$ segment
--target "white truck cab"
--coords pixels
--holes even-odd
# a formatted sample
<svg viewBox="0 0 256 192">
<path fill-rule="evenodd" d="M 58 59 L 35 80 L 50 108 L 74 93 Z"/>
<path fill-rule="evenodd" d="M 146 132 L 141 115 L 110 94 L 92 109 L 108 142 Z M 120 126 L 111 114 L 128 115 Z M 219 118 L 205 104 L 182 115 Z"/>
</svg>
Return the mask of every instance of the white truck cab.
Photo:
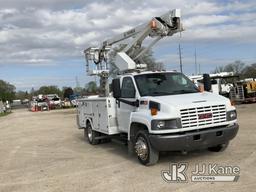
<svg viewBox="0 0 256 192">
<path fill-rule="evenodd" d="M 113 97 L 80 99 L 78 103 L 78 123 L 80 128 L 85 128 L 85 135 L 91 144 L 98 144 L 104 136 L 126 134 L 129 143 L 132 149 L 134 149 L 141 163 L 147 165 L 153 164 L 157 162 L 160 151 L 189 151 L 199 149 L 207 148 L 214 151 L 223 151 L 228 145 L 229 141 L 235 137 L 238 131 L 237 116 L 235 107 L 231 105 L 230 100 L 222 96 L 208 92 L 200 92 L 194 84 L 184 74 L 177 72 L 146 72 L 135 74 L 135 73 L 123 75 L 113 80 L 112 86 L 113 90 Z"/>
<path fill-rule="evenodd" d="M 147 71 L 140 57 L 147 50 L 141 47 L 141 42 L 148 36 L 157 38 L 150 46 L 165 36 L 170 36 L 182 30 L 179 10 L 173 10 L 160 17 L 156 17 L 148 24 L 128 31 L 117 37 L 104 42 L 100 48 L 89 48 L 85 50 L 85 54 L 87 61 L 87 71 L 91 74 L 89 68 L 89 61 L 93 61 L 97 68 L 92 73 L 100 76 L 101 80 L 101 87 L 105 94 L 92 98 L 83 98 L 78 100 L 77 111 L 77 121 L 79 129 L 84 129 L 85 138 L 93 145 L 98 144 L 103 141 L 110 138 L 116 138 L 125 139 L 128 144 L 128 149 L 135 152 L 140 162 L 144 165 L 150 165 L 155 164 L 158 160 L 160 151 L 188 151 L 207 148 L 212 151 L 223 151 L 228 145 L 229 141 L 235 137 L 238 131 L 237 116 L 235 108 L 227 98 L 210 92 L 201 92 L 191 80 L 181 73 L 173 71 Z M 116 55 L 115 63 L 121 70 L 119 75 L 112 80 L 111 90 L 108 89 L 108 83 L 107 52 L 112 44 L 123 40 L 130 37 L 134 37 L 128 45 Z"/>
</svg>

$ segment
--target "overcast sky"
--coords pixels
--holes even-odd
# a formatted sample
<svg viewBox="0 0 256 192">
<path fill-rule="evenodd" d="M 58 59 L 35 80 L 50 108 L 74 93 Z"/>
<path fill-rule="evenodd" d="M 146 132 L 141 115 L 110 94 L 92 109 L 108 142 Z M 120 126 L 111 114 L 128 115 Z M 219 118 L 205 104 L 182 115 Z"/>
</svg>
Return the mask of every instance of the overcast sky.
<svg viewBox="0 0 256 192">
<path fill-rule="evenodd" d="M 102 41 L 114 35 L 145 22 L 149 21 L 152 17 L 160 15 L 171 9 L 180 8 L 182 12 L 182 21 L 185 28 L 181 39 L 177 35 L 159 42 L 154 49 L 156 60 L 164 62 L 166 68 L 179 70 L 178 49 L 178 43 L 181 41 L 184 72 L 188 75 L 195 73 L 194 57 L 195 47 L 197 51 L 197 61 L 201 68 L 201 72 L 210 72 L 218 66 L 240 60 L 248 64 L 256 62 L 256 0 L 250 0 L 237 1 L 211 0 L 150 0 L 146 1 L 128 0 L 60 0 L 0 0 L 0 78 L 14 84 L 18 90 L 29 90 L 33 87 L 37 88 L 42 85 L 76 86 L 76 76 L 82 87 L 90 78 L 86 76 L 84 57 L 82 53 L 84 49 L 92 45 L 96 45 Z"/>
</svg>

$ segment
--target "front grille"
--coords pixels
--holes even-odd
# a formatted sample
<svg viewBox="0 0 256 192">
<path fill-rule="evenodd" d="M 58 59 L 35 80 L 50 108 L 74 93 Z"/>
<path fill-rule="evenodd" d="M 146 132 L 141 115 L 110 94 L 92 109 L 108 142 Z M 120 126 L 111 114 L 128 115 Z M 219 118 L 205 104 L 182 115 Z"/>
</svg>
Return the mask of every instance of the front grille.
<svg viewBox="0 0 256 192">
<path fill-rule="evenodd" d="M 226 121 L 226 109 L 225 105 L 215 105 L 211 106 L 207 106 L 194 108 L 182 109 L 180 110 L 181 118 L 182 128 L 199 127 L 207 125 L 211 125 L 224 122 Z M 204 114 L 212 114 L 211 116 L 206 118 L 200 119 L 199 116 Z"/>
</svg>

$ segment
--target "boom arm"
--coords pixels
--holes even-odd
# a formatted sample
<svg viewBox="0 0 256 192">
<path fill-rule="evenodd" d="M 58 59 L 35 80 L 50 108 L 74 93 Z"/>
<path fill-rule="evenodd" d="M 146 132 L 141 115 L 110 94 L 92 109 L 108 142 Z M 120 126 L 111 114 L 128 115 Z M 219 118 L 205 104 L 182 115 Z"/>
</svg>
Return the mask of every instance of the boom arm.
<svg viewBox="0 0 256 192">
<path fill-rule="evenodd" d="M 138 39 L 134 41 L 134 42 L 131 46 L 137 42 L 141 42 L 148 36 L 154 37 L 159 36 L 170 36 L 177 32 L 181 31 L 182 27 L 180 23 L 180 18 L 181 14 L 179 9 L 175 9 L 171 11 L 170 11 L 163 15 L 159 17 L 154 17 L 151 21 L 151 22 L 146 24 L 140 25 L 136 27 L 121 34 L 117 35 L 117 36 L 103 42 L 103 47 L 106 46 L 111 46 L 114 44 L 134 36 L 139 35 Z"/>
<path fill-rule="evenodd" d="M 159 17 L 154 17 L 150 22 L 136 27 L 103 42 L 99 48 L 94 48 L 90 47 L 84 51 L 87 63 L 87 72 L 89 72 L 89 61 L 93 61 L 96 65 L 96 70 L 91 74 L 98 75 L 103 72 L 108 73 L 107 58 L 108 53 L 112 45 L 116 44 L 133 37 L 129 43 L 124 47 L 122 51 L 118 53 L 115 59 L 117 60 L 116 64 L 118 68 L 122 71 L 130 70 L 134 69 L 138 69 L 138 64 L 141 63 L 141 56 L 146 52 L 161 39 L 167 36 L 171 36 L 174 34 L 183 30 L 180 20 L 181 14 L 179 9 L 174 9 Z M 142 49 L 142 42 L 148 37 L 155 38 L 146 48 Z"/>
</svg>

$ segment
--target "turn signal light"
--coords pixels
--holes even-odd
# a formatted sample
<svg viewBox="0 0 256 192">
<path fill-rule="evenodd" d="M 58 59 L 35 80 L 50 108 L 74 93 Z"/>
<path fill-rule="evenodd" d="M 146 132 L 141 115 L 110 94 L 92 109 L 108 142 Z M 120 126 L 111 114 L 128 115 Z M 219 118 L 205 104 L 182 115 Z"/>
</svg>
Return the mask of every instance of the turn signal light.
<svg viewBox="0 0 256 192">
<path fill-rule="evenodd" d="M 157 27 L 157 25 L 156 20 L 152 19 L 154 20 L 151 20 L 150 24 L 151 28 L 152 29 L 156 29 Z"/>
<path fill-rule="evenodd" d="M 198 88 L 198 89 L 200 92 L 204 92 L 204 86 L 203 85 L 199 85 Z"/>
<path fill-rule="evenodd" d="M 151 108 L 151 115 L 153 116 L 157 115 L 158 110 L 155 108 Z"/>
</svg>

